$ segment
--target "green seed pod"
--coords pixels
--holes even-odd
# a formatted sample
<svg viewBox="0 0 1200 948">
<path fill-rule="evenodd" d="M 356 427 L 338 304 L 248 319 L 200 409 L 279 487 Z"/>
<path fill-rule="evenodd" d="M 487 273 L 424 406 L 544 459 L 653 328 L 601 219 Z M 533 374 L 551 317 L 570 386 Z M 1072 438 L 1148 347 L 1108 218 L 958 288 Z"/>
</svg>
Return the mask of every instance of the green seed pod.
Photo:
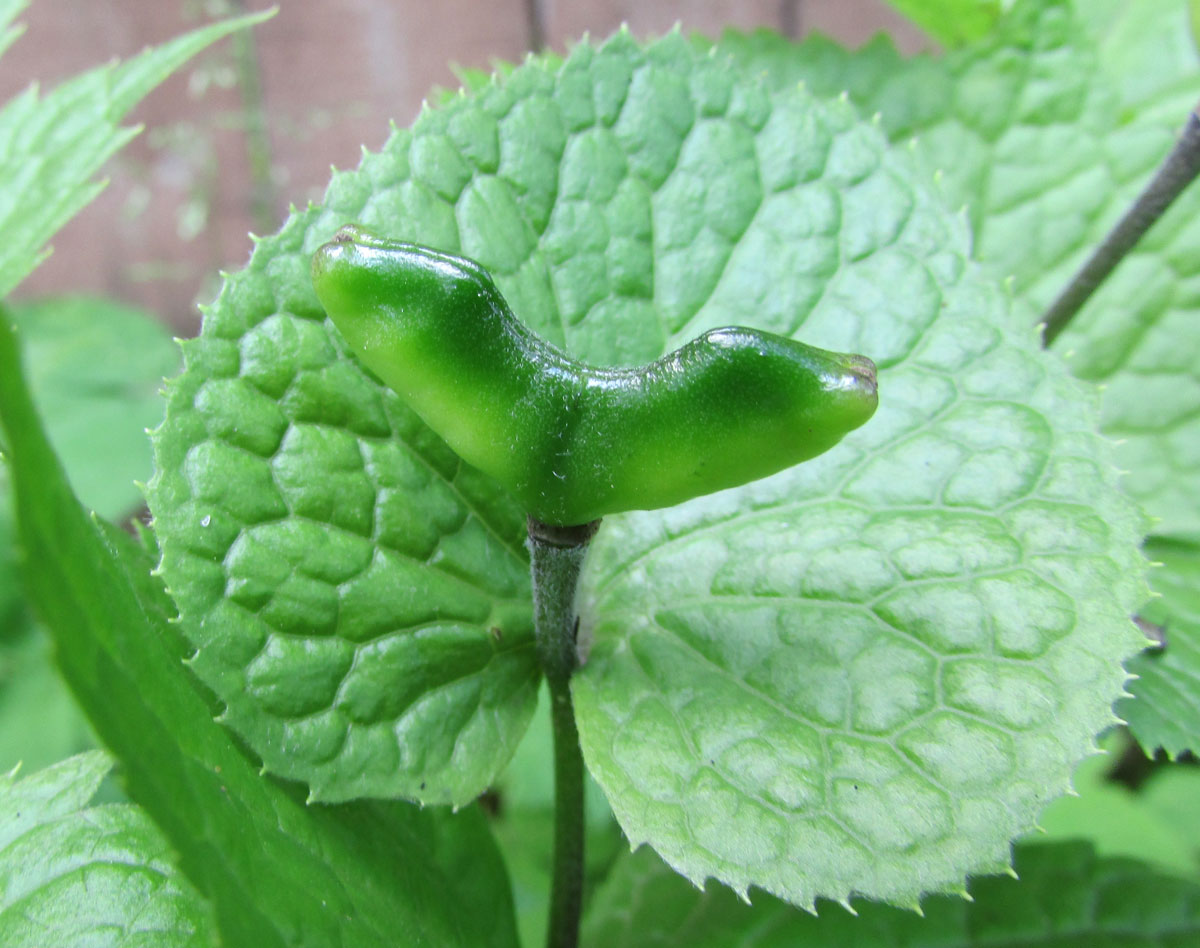
<svg viewBox="0 0 1200 948">
<path fill-rule="evenodd" d="M 745 328 L 713 329 L 658 360 L 637 368 L 591 366 L 571 357 L 535 334 L 513 315 L 486 270 L 470 260 L 407 243 L 381 239 L 349 225 L 314 254 L 313 285 L 323 306 L 354 352 L 466 461 L 497 479 L 540 521 L 562 525 L 582 524 L 613 512 L 662 507 L 764 477 L 826 451 L 872 416 L 877 404 L 875 365 L 866 357 L 828 352 L 773 334 Z"/>
</svg>

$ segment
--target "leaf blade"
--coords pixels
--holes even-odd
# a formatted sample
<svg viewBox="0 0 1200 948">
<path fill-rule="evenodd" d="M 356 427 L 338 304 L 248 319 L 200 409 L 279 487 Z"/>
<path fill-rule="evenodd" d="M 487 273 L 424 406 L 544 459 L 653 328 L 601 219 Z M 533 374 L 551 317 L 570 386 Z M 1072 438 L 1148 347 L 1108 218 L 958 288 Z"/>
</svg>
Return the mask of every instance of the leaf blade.
<svg viewBox="0 0 1200 948">
<path fill-rule="evenodd" d="M 1031 828 L 1044 801 L 1066 790 L 1073 762 L 1088 753 L 1125 679 L 1119 663 L 1139 642 L 1127 615 L 1140 600 L 1139 515 L 1120 493 L 1087 389 L 1071 378 L 971 264 L 961 222 L 921 185 L 920 171 L 840 105 L 821 105 L 788 88 L 772 98 L 760 139 L 788 127 L 789 159 L 808 171 L 778 186 L 767 142 L 748 152 L 767 193 L 751 222 L 722 256 L 693 255 L 690 285 L 710 288 L 673 329 L 683 334 L 728 320 L 792 332 L 821 347 L 864 352 L 880 365 L 880 407 L 874 419 L 827 455 L 768 480 L 665 511 L 609 518 L 592 545 L 581 594 L 582 633 L 595 643 L 573 686 L 584 756 L 633 844 L 647 842 L 696 885 L 712 877 L 743 893 L 753 885 L 806 907 L 817 897 L 847 899 L 854 893 L 910 905 L 925 891 L 959 887 L 966 873 L 1002 869 L 1013 837 Z M 801 221 L 824 251 L 792 260 L 780 221 Z M 703 162 L 682 160 L 671 173 L 694 204 L 706 192 Z M 725 154 L 706 173 L 741 176 Z M 789 283 L 802 275 L 809 285 L 800 306 Z M 817 214 L 831 191 L 837 212 Z"/>
<path fill-rule="evenodd" d="M 126 62 L 107 65 L 73 78 L 40 100 L 34 86 L 0 109 L 0 188 L 5 196 L 0 203 L 0 221 L 7 238 L 0 252 L 0 297 L 5 297 L 49 252 L 44 245 L 61 226 L 95 197 L 103 185 L 90 179 L 100 166 L 136 133 L 136 129 L 120 127 L 118 123 L 137 102 L 191 57 L 230 32 L 248 27 L 274 14 L 269 11 L 206 26 L 148 50 Z M 10 3 L 8 13 L 13 16 L 22 5 Z"/>
</svg>

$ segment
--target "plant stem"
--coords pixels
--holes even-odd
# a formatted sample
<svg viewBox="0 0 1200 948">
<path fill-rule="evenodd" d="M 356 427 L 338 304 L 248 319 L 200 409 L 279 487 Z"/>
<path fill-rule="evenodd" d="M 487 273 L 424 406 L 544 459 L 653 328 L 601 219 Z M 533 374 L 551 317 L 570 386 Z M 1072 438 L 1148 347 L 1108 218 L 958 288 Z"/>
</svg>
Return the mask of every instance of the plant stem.
<svg viewBox="0 0 1200 948">
<path fill-rule="evenodd" d="M 1200 173 L 1200 117 L 1193 109 L 1176 145 L 1161 165 L 1153 178 L 1126 213 L 1046 312 L 1043 318 L 1043 345 L 1048 347 L 1101 284 L 1173 202 Z"/>
<path fill-rule="evenodd" d="M 532 518 L 528 519 L 528 542 L 530 551 L 537 655 L 548 684 L 551 704 L 555 765 L 555 827 L 551 903 L 547 936 L 547 948 L 574 948 L 578 943 L 582 904 L 584 841 L 583 789 L 583 766 L 570 689 L 570 679 L 578 663 L 576 639 L 578 620 L 574 607 L 578 580 L 588 545 L 600 521 L 574 527 L 558 527 L 545 524 Z"/>
</svg>

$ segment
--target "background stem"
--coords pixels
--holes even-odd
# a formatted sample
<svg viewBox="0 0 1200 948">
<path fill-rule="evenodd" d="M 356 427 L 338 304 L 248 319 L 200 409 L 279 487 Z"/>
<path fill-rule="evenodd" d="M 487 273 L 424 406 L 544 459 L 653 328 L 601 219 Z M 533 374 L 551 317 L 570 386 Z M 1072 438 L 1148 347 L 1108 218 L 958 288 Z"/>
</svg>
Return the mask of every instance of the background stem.
<svg viewBox="0 0 1200 948">
<path fill-rule="evenodd" d="M 1200 118 L 1194 110 L 1189 117 L 1180 138 L 1153 178 L 1126 213 L 1046 312 L 1043 318 L 1043 345 L 1048 347 L 1101 284 L 1173 202 L 1200 173 Z"/>
<path fill-rule="evenodd" d="M 576 527 L 554 527 L 529 517 L 528 528 L 535 625 L 535 639 L 539 660 L 549 686 L 555 758 L 555 829 L 550 916 L 547 933 L 547 948 L 574 948 L 578 943 L 582 904 L 584 845 L 583 766 L 570 689 L 570 678 L 578 663 L 576 636 L 578 621 L 574 606 L 578 580 L 587 547 L 600 521 Z"/>
</svg>

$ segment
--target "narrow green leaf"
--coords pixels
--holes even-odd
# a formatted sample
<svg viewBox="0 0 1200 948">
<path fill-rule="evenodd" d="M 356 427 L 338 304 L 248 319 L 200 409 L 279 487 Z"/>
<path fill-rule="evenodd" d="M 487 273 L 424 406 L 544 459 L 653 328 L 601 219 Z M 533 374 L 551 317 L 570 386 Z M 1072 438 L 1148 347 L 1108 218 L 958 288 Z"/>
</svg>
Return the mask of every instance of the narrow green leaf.
<svg viewBox="0 0 1200 948">
<path fill-rule="evenodd" d="M 1098 858 L 1087 844 L 1021 844 L 1015 852 L 1015 878 L 981 878 L 971 881 L 969 902 L 957 897 L 935 897 L 922 902 L 922 915 L 868 902 L 856 903 L 853 916 L 837 905 L 823 902 L 816 917 L 756 893 L 750 906 L 716 886 L 702 892 L 682 881 L 647 850 L 624 858 L 587 914 L 583 942 L 586 948 L 650 948 L 845 948 L 1063 948 L 1182 948 L 1200 939 L 1200 885 L 1159 873 L 1132 860 Z"/>
<path fill-rule="evenodd" d="M 118 124 L 137 102 L 189 59 L 228 33 L 254 25 L 274 14 L 272 10 L 209 25 L 146 51 L 125 63 L 111 63 L 71 79 L 43 97 L 34 85 L 0 109 L 0 231 L 6 236 L 0 250 L 0 298 L 5 297 L 47 255 L 46 242 L 68 220 L 95 197 L 104 185 L 91 178 L 104 162 L 138 132 Z M 19 6 L 11 3 L 4 13 L 15 13 Z"/>
<path fill-rule="evenodd" d="M 109 300 L 76 296 L 40 300 L 15 306 L 13 314 L 23 346 L 30 378 L 52 439 L 83 502 L 107 517 L 125 516 L 142 501 L 135 480 L 149 479 L 152 455 L 144 432 L 161 418 L 162 408 L 158 393 L 164 377 L 178 367 L 178 353 L 163 326 L 146 313 Z M 0 643 L 0 769 L 20 763 L 37 769 L 91 746 L 82 717 L 50 663 L 45 635 L 34 629 L 26 614 L 17 573 L 16 545 L 7 470 L 0 462 Z M 40 709 L 31 719 L 29 707 Z"/>
<path fill-rule="evenodd" d="M 0 56 L 20 37 L 24 30 L 23 24 L 12 25 L 12 21 L 28 6 L 28 0 L 3 0 L 0 4 Z"/>
<path fill-rule="evenodd" d="M 514 944 L 515 937 L 503 870 L 478 812 L 471 812 L 452 824 L 403 806 L 308 807 L 294 791 L 264 778 L 211 716 L 211 705 L 183 664 L 179 628 L 168 624 L 172 604 L 149 571 L 149 556 L 128 536 L 90 522 L 71 493 L 41 429 L 22 381 L 13 335 L 5 322 L 0 322 L 0 422 L 10 443 L 21 539 L 33 568 L 26 575 L 32 599 L 54 634 L 63 671 L 100 735 L 123 761 L 129 792 L 165 831 L 193 882 L 214 904 L 224 940 L 233 945 L 393 945 L 400 941 L 441 945 Z M 471 872 L 463 872 L 463 851 L 477 853 Z M 472 898 L 485 908 L 477 915 L 460 911 Z"/>
<path fill-rule="evenodd" d="M 1150 573 L 1152 587 L 1161 597 L 1151 601 L 1142 611 L 1143 619 L 1160 627 L 1164 644 L 1150 646 L 1128 664 L 1130 672 L 1139 677 L 1128 686 L 1133 697 L 1119 702 L 1118 714 L 1127 720 L 1135 736 L 1149 751 L 1162 746 L 1171 756 L 1200 749 L 1200 545 L 1184 541 L 1152 540 L 1146 545 L 1147 556 L 1163 565 Z"/>
<path fill-rule="evenodd" d="M 95 948 L 99 946 L 135 945 L 162 948 L 204 948 L 213 944 L 215 933 L 209 906 L 172 865 L 167 840 L 141 810 L 130 805 L 85 807 L 113 763 L 107 755 L 92 751 L 16 781 L 11 775 L 0 777 L 0 943 L 9 946 L 52 946 L 56 948 Z"/>
</svg>

